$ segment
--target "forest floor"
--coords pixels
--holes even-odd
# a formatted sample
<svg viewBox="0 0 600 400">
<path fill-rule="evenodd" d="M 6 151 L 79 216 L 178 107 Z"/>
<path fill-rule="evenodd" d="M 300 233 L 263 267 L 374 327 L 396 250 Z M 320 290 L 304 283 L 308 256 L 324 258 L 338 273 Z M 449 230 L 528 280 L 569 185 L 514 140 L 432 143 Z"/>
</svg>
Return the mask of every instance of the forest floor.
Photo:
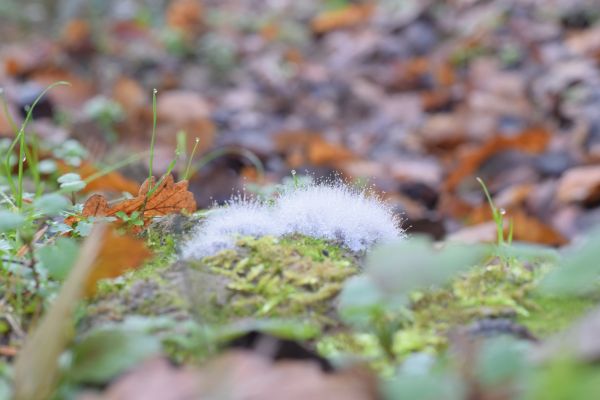
<svg viewBox="0 0 600 400">
<path fill-rule="evenodd" d="M 140 1 L 83 3 L 57 1 L 28 8 L 9 0 L 0 6 L 0 314 L 0 398 L 33 399 L 335 398 L 354 399 L 531 399 L 594 398 L 598 390 L 598 340 L 600 181 L 600 13 L 594 1 L 527 0 L 463 1 L 219 1 L 173 0 L 163 8 Z"/>
</svg>

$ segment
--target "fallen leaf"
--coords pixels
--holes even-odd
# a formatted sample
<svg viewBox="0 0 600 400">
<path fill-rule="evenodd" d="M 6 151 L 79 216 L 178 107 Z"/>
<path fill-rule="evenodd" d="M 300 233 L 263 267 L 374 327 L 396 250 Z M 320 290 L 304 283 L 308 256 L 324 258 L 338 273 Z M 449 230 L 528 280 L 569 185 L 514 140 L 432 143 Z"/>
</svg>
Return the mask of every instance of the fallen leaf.
<svg viewBox="0 0 600 400">
<path fill-rule="evenodd" d="M 59 86 L 50 91 L 47 95 L 53 103 L 59 106 L 79 111 L 82 104 L 94 96 L 97 91 L 93 83 L 83 76 L 78 75 L 66 69 L 58 67 L 48 67 L 46 68 L 37 70 L 32 74 L 31 79 L 39 84 L 43 86 L 47 86 L 59 81 L 64 81 L 69 82 L 70 86 Z"/>
<path fill-rule="evenodd" d="M 568 243 L 567 239 L 553 227 L 544 222 L 537 217 L 529 214 L 519 206 L 505 208 L 504 222 L 504 236 L 508 236 L 511 221 L 513 225 L 513 241 L 542 244 L 552 246 L 559 246 Z M 459 240 L 467 242 L 492 242 L 496 241 L 496 227 L 494 222 L 492 222 L 492 214 L 488 204 L 484 203 L 479 207 L 475 208 L 467 217 L 467 221 L 474 225 L 466 227 L 450 236 L 454 240 Z"/>
<path fill-rule="evenodd" d="M 512 219 L 513 223 L 513 238 L 515 241 L 536 243 L 554 246 L 560 246 L 569 242 L 565 237 L 552 227 L 536 217 L 529 215 L 522 210 L 508 212 L 508 218 Z M 508 234 L 508 225 L 505 228 L 505 234 Z"/>
<path fill-rule="evenodd" d="M 176 0 L 170 2 L 166 12 L 166 17 L 167 25 L 171 28 L 181 32 L 187 36 L 192 36 L 201 30 L 203 21 L 203 10 L 201 2 L 197 0 Z"/>
<path fill-rule="evenodd" d="M 66 23 L 62 33 L 61 41 L 66 50 L 73 52 L 85 52 L 91 50 L 93 45 L 91 31 L 88 21 L 81 19 L 75 19 Z"/>
<path fill-rule="evenodd" d="M 81 192 L 88 193 L 102 191 L 126 192 L 133 195 L 137 193 L 139 187 L 137 183 L 131 180 L 126 178 L 118 172 L 112 171 L 97 178 L 87 183 L 86 187 Z M 91 162 L 85 161 L 78 167 L 72 167 L 58 159 L 57 164 L 59 171 L 63 174 L 71 172 L 75 172 L 79 174 L 83 181 L 93 175 L 97 174 L 99 171 Z"/>
<path fill-rule="evenodd" d="M 565 172 L 559 180 L 556 195 L 559 202 L 566 203 L 578 202 L 590 205 L 600 201 L 600 166 L 585 166 L 573 168 Z"/>
<path fill-rule="evenodd" d="M 97 194 L 91 196 L 84 204 L 81 217 L 94 217 L 113 216 L 120 211 L 130 216 L 134 211 L 144 212 L 143 217 L 145 224 L 149 223 L 151 218 L 175 213 L 179 213 L 183 211 L 190 213 L 196 211 L 196 203 L 193 195 L 188 189 L 188 183 L 186 180 L 175 183 L 172 175 L 166 175 L 158 185 L 152 194 L 146 199 L 151 186 L 148 179 L 142 184 L 136 197 L 122 201 L 112 206 L 111 207 L 104 196 Z M 66 218 L 65 223 L 72 224 L 79 218 Z M 153 177 L 151 181 L 153 187 L 155 181 Z"/>
<path fill-rule="evenodd" d="M 17 347 L 0 345 L 0 356 L 5 357 L 13 357 L 17 355 L 18 351 Z"/>
<path fill-rule="evenodd" d="M 139 83 L 133 79 L 122 75 L 114 84 L 112 90 L 112 98 L 121 105 L 121 106 L 129 118 L 130 113 L 131 114 L 139 115 L 142 109 L 144 109 L 148 104 L 148 99 L 150 98 Z"/>
<path fill-rule="evenodd" d="M 102 394 L 85 393 L 76 399 L 81 400 L 118 400 L 123 399 L 138 400 L 151 400 L 155 399 L 166 400 L 180 400 L 197 398 L 201 382 L 198 378 L 198 372 L 192 368 L 179 368 L 171 363 L 168 359 L 156 357 L 143 363 L 132 371 L 119 378 Z"/>
<path fill-rule="evenodd" d="M 146 246 L 144 240 L 128 235 L 119 235 L 114 226 L 110 226 L 105 232 L 102 239 L 102 245 L 94 263 L 85 285 L 85 293 L 89 296 L 94 294 L 96 290 L 97 282 L 102 279 L 118 277 L 127 271 L 138 267 L 145 261 L 151 257 L 152 253 Z"/>
<path fill-rule="evenodd" d="M 201 399 L 220 399 L 237 400 L 248 399 L 277 400 L 281 399 L 294 400 L 310 399 L 315 400 L 336 399 L 359 400 L 379 399 L 376 380 L 373 374 L 361 368 L 353 368 L 333 373 L 323 372 L 317 363 L 302 361 L 287 361 L 273 362 L 264 356 L 251 351 L 234 350 L 227 352 L 211 361 L 201 368 L 178 368 L 161 359 L 150 360 L 115 382 L 103 394 L 82 396 L 78 400 L 98 400 L 137 399 L 152 400 L 156 399 L 181 400 L 194 398 Z"/>
<path fill-rule="evenodd" d="M 339 166 L 339 164 L 354 160 L 358 158 L 352 151 L 341 145 L 331 143 L 327 141 L 318 133 L 307 131 L 291 131 L 287 132 L 282 132 L 276 136 L 276 147 L 279 152 L 285 154 L 290 167 L 295 168 L 307 163 L 319 166 Z"/>
<path fill-rule="evenodd" d="M 465 177 L 469 176 L 476 172 L 481 165 L 485 161 L 495 154 L 508 150 L 517 150 L 530 153 L 538 153 L 543 151 L 546 147 L 550 139 L 550 134 L 545 130 L 541 128 L 531 128 L 518 135 L 509 137 L 503 136 L 496 136 L 492 138 L 479 147 L 461 156 L 458 165 L 452 171 L 446 179 L 444 186 L 446 190 L 453 191 Z"/>
<path fill-rule="evenodd" d="M 375 7 L 373 3 L 367 3 L 363 4 L 350 4 L 340 9 L 328 10 L 317 15 L 311 22 L 311 27 L 314 33 L 321 34 L 329 32 L 334 30 L 353 27 L 367 21 L 373 14 Z"/>
<path fill-rule="evenodd" d="M 160 123 L 157 129 L 157 144 L 162 144 L 170 146 L 169 153 L 175 149 L 176 144 L 177 133 L 182 131 L 187 133 L 187 148 L 190 152 L 193 147 L 197 137 L 199 140 L 197 150 L 198 154 L 210 148 L 214 143 L 216 128 L 210 117 L 210 107 L 206 100 L 196 93 L 192 91 L 182 90 L 170 90 L 172 91 L 159 92 L 157 100 L 157 117 Z M 151 120 L 151 112 L 147 117 Z"/>
</svg>

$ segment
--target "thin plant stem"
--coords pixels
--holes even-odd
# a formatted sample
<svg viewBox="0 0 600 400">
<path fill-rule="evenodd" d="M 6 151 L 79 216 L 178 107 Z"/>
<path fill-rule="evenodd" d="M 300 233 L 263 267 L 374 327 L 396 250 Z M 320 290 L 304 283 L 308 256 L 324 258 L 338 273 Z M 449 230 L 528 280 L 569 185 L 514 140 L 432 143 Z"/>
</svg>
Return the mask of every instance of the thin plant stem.
<svg viewBox="0 0 600 400">
<path fill-rule="evenodd" d="M 15 138 L 9 147 L 5 159 L 5 168 L 9 185 L 10 185 L 16 200 L 16 205 L 19 210 L 22 208 L 23 198 L 23 176 L 24 170 L 23 166 L 25 159 L 25 128 L 32 118 L 33 111 L 40 100 L 48 91 L 57 86 L 62 85 L 70 85 L 70 83 L 63 81 L 57 81 L 50 85 L 45 89 L 41 93 L 28 108 L 26 116 L 18 131 Z M 13 151 L 18 142 L 19 146 L 18 173 L 17 181 L 17 185 L 14 184 L 11 173 L 10 159 Z"/>
<path fill-rule="evenodd" d="M 197 149 L 200 140 L 197 136 L 195 142 L 195 143 L 190 156 L 188 160 L 187 166 L 185 172 L 182 179 L 186 180 L 188 179 L 190 174 L 190 170 L 192 165 L 193 158 Z"/>
<path fill-rule="evenodd" d="M 157 115 L 157 107 L 156 103 L 157 93 L 158 93 L 157 89 L 153 89 L 152 107 L 153 113 L 153 118 L 152 133 L 150 147 L 149 169 L 149 173 L 148 178 L 150 184 L 153 174 L 153 163 L 154 159 L 155 141 L 156 137 Z"/>
</svg>

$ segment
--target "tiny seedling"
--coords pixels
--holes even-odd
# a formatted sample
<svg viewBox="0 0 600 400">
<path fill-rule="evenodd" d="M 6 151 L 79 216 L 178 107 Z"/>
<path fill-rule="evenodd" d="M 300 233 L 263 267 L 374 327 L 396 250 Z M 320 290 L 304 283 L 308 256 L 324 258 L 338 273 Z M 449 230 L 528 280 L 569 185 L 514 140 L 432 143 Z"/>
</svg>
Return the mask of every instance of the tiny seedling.
<svg viewBox="0 0 600 400">
<path fill-rule="evenodd" d="M 477 177 L 477 180 L 482 187 L 483 190 L 486 197 L 492 213 L 492 217 L 494 222 L 496 226 L 497 234 L 497 246 L 509 245 L 512 243 L 514 227 L 512 220 L 509 220 L 509 224 L 508 233 L 505 239 L 504 228 L 504 221 L 506 213 L 504 209 L 496 207 L 489 192 L 487 187 L 484 182 L 481 178 Z"/>
</svg>

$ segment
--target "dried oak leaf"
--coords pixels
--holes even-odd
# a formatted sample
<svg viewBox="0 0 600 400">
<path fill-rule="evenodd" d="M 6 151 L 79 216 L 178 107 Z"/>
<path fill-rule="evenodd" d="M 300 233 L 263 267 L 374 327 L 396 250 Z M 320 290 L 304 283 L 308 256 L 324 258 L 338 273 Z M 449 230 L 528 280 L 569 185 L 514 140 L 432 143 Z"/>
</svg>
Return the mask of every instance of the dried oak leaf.
<svg viewBox="0 0 600 400">
<path fill-rule="evenodd" d="M 115 226 L 110 226 L 104 234 L 102 246 L 92 268 L 91 272 L 86 282 L 85 293 L 89 296 L 93 295 L 96 290 L 97 282 L 102 279 L 118 277 L 127 271 L 138 267 L 145 261 L 151 257 L 152 253 L 146 246 L 144 241 L 133 236 L 127 235 L 119 235 Z"/>
<path fill-rule="evenodd" d="M 119 212 L 123 212 L 128 215 L 136 211 L 144 211 L 143 217 L 146 224 L 151 218 L 184 211 L 190 213 L 196 211 L 196 203 L 193 194 L 188 191 L 188 183 L 186 180 L 175 183 L 172 175 L 166 175 L 159 181 L 158 186 L 146 201 L 146 198 L 151 186 L 153 187 L 155 183 L 154 177 L 150 183 L 148 179 L 142 184 L 136 197 L 122 201 L 112 206 L 110 206 L 104 196 L 97 194 L 93 195 L 85 202 L 81 216 L 84 217 L 92 217 L 113 216 Z M 71 224 L 77 219 L 68 219 L 64 221 Z"/>
</svg>

